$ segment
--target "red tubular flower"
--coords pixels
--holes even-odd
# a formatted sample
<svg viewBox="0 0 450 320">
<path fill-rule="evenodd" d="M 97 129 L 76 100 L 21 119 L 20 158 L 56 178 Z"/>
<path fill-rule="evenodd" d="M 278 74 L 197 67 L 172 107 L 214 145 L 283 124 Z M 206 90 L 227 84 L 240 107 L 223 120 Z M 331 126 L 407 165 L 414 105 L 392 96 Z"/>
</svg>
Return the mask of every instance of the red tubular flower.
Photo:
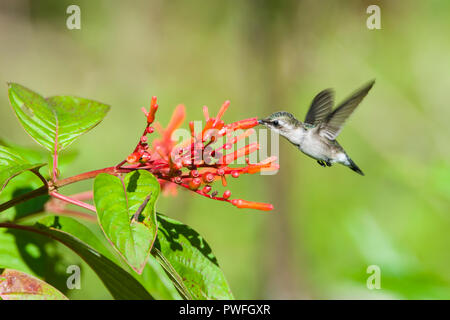
<svg viewBox="0 0 450 320">
<path fill-rule="evenodd" d="M 255 143 L 251 143 L 253 144 L 248 145 L 237 150 L 230 154 L 228 154 L 222 157 L 221 163 L 225 164 L 229 164 L 241 157 L 242 157 L 251 153 L 259 149 L 259 144 Z"/>
<path fill-rule="evenodd" d="M 156 97 L 152 97 L 149 112 L 142 108 L 147 120 L 147 125 L 135 149 L 126 159 L 127 166 L 119 166 L 119 168 L 132 170 L 143 169 L 148 170 L 157 177 L 164 193 L 175 193 L 177 185 L 181 186 L 205 197 L 230 203 L 239 208 L 245 208 L 261 210 L 273 210 L 273 205 L 264 203 L 254 202 L 238 199 L 230 199 L 232 191 L 226 190 L 220 198 L 218 190 L 212 191 L 215 180 L 221 180 L 223 186 L 227 186 L 227 175 L 237 179 L 243 174 L 252 174 L 266 170 L 278 170 L 277 157 L 271 157 L 252 165 L 246 157 L 246 165 L 242 167 L 229 167 L 235 160 L 249 155 L 259 149 L 259 143 L 248 144 L 228 154 L 224 154 L 240 141 L 255 133 L 253 127 L 259 124 L 256 117 L 227 124 L 221 119 L 230 105 L 230 101 L 225 101 L 215 118 L 211 118 L 207 106 L 203 106 L 203 112 L 206 122 L 200 133 L 194 131 L 194 122 L 189 122 L 190 137 L 176 146 L 171 134 L 183 123 L 185 116 L 185 109 L 183 105 L 178 105 L 172 115 L 170 122 L 165 129 L 157 123 L 153 124 L 158 106 Z M 153 133 L 155 128 L 161 137 L 153 140 L 150 145 L 147 135 Z M 224 144 L 218 147 L 213 147 L 212 144 L 217 143 L 219 138 L 225 140 Z M 240 129 L 245 129 L 244 133 L 233 136 L 234 132 Z"/>
<path fill-rule="evenodd" d="M 248 201 L 240 199 L 234 199 L 230 202 L 234 205 L 239 208 L 244 208 L 255 209 L 260 210 L 269 211 L 273 209 L 273 205 L 265 203 L 261 203 Z"/>
</svg>

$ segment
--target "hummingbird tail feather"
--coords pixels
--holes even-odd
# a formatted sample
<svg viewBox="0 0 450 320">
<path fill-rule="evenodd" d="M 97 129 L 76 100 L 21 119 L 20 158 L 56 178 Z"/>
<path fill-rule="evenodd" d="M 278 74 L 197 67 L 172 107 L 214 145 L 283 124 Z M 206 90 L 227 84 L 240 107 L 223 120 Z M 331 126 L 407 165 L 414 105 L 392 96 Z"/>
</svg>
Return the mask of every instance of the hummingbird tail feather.
<svg viewBox="0 0 450 320">
<path fill-rule="evenodd" d="M 348 157 L 349 164 L 348 167 L 352 170 L 363 176 L 364 176 L 364 174 L 360 168 L 354 163 L 352 159 Z"/>
</svg>

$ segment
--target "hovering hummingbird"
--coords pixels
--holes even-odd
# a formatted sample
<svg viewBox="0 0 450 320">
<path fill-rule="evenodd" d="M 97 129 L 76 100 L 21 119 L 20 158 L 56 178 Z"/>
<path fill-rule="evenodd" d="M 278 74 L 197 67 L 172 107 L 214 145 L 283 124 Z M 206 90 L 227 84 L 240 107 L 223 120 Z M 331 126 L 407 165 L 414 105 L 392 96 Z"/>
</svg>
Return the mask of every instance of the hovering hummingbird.
<svg viewBox="0 0 450 320">
<path fill-rule="evenodd" d="M 315 159 L 322 167 L 331 166 L 335 163 L 343 164 L 359 174 L 365 175 L 360 169 L 352 160 L 341 146 L 336 140 L 337 137 L 341 131 L 345 122 L 374 85 L 375 81 L 373 80 L 355 93 L 339 105 L 336 109 L 332 110 L 334 102 L 334 91 L 330 89 L 323 90 L 314 98 L 308 111 L 304 122 L 299 121 L 290 113 L 282 111 L 273 113 L 269 117 L 257 121 L 261 124 L 280 134 L 301 150 L 305 154 Z"/>
</svg>

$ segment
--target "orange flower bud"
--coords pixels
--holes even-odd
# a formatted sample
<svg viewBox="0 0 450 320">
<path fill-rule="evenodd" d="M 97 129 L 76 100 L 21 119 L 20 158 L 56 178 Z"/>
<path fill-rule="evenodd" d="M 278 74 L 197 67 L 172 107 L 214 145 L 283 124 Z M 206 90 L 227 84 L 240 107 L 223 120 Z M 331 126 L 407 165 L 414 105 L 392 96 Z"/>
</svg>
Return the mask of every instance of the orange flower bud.
<svg viewBox="0 0 450 320">
<path fill-rule="evenodd" d="M 233 131 L 240 129 L 249 129 L 254 127 L 258 125 L 258 121 L 257 118 L 248 118 L 250 119 L 246 119 L 235 122 L 228 125 L 228 126 L 232 132 Z"/>
<path fill-rule="evenodd" d="M 190 173 L 191 176 L 195 178 L 199 176 L 199 172 L 196 170 L 191 170 Z"/>
<path fill-rule="evenodd" d="M 273 210 L 273 204 L 254 202 L 248 201 L 241 199 L 233 199 L 231 202 L 233 205 L 239 208 L 244 208 L 260 210 L 267 211 Z"/>
<path fill-rule="evenodd" d="M 174 182 L 177 184 L 183 183 L 182 182 L 182 178 L 178 176 L 174 178 L 173 181 Z"/>
<path fill-rule="evenodd" d="M 138 162 L 140 158 L 140 155 L 137 153 L 134 153 L 130 154 L 127 158 L 127 162 L 131 164 Z"/>
<path fill-rule="evenodd" d="M 257 143 L 253 143 L 249 145 L 248 145 L 237 150 L 232 153 L 223 156 L 220 163 L 225 164 L 229 164 L 236 160 L 237 159 L 243 156 L 245 156 L 259 149 L 259 144 Z"/>
<path fill-rule="evenodd" d="M 219 121 L 228 108 L 230 104 L 230 101 L 228 100 L 224 102 L 217 115 L 214 122 L 212 127 L 216 128 L 216 126 Z"/>
<path fill-rule="evenodd" d="M 227 186 L 227 183 L 225 175 L 223 175 L 221 176 L 222 184 L 224 187 Z"/>
<path fill-rule="evenodd" d="M 210 172 L 207 172 L 203 174 L 202 178 L 205 183 L 210 183 L 214 181 L 215 176 Z"/>
<path fill-rule="evenodd" d="M 191 137 L 194 137 L 195 136 L 194 127 L 194 123 L 195 122 L 191 121 L 189 123 L 190 133 L 191 131 Z"/>
<path fill-rule="evenodd" d="M 200 187 L 201 183 L 201 179 L 199 178 L 194 178 L 190 180 L 189 184 L 189 188 L 192 190 L 196 190 Z"/>
<path fill-rule="evenodd" d="M 231 191 L 230 190 L 226 190 L 223 194 L 223 198 L 226 199 L 228 199 L 231 195 Z"/>
<path fill-rule="evenodd" d="M 152 96 L 150 105 L 151 107 L 155 105 L 157 101 L 157 97 L 156 96 Z"/>
<path fill-rule="evenodd" d="M 207 121 L 211 118 L 209 118 L 209 113 L 208 108 L 205 104 L 205 106 L 203 106 L 203 113 L 206 121 Z"/>
<path fill-rule="evenodd" d="M 147 116 L 147 123 L 151 124 L 152 123 L 153 123 L 155 118 L 155 114 L 158 108 L 158 104 L 156 104 L 156 97 L 154 96 L 151 101 L 150 109 Z"/>
</svg>

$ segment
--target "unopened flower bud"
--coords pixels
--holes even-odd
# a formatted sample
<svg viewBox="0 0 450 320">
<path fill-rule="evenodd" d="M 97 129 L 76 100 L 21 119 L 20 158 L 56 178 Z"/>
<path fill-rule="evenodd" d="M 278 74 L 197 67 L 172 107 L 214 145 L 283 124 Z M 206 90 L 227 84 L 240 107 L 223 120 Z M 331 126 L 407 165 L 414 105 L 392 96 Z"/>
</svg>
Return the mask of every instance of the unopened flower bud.
<svg viewBox="0 0 450 320">
<path fill-rule="evenodd" d="M 223 175 L 222 177 L 221 175 L 222 184 L 225 188 L 227 185 L 226 177 Z"/>
<path fill-rule="evenodd" d="M 144 152 L 141 158 L 142 161 L 146 162 L 150 160 L 151 159 L 151 155 L 147 152 Z"/>
<path fill-rule="evenodd" d="M 248 201 L 240 199 L 234 199 L 230 202 L 234 205 L 239 208 L 244 208 L 255 209 L 259 210 L 268 211 L 273 210 L 273 205 L 265 203 L 261 203 Z"/>
<path fill-rule="evenodd" d="M 206 172 L 208 173 L 204 173 L 202 177 L 204 182 L 206 183 L 210 183 L 213 182 L 215 177 L 214 176 L 211 172 Z"/>
<path fill-rule="evenodd" d="M 189 188 L 192 190 L 196 190 L 200 187 L 201 183 L 201 179 L 199 178 L 194 178 L 190 180 L 189 184 Z"/>
<path fill-rule="evenodd" d="M 139 154 L 135 153 L 133 153 L 127 157 L 127 162 L 131 164 L 134 163 L 138 162 L 139 158 L 140 158 Z"/>
<path fill-rule="evenodd" d="M 191 169 L 190 174 L 193 178 L 197 178 L 199 176 L 199 172 L 196 170 L 192 170 Z"/>
<path fill-rule="evenodd" d="M 182 183 L 182 178 L 180 176 L 176 176 L 173 180 L 176 184 L 178 184 Z"/>
</svg>

